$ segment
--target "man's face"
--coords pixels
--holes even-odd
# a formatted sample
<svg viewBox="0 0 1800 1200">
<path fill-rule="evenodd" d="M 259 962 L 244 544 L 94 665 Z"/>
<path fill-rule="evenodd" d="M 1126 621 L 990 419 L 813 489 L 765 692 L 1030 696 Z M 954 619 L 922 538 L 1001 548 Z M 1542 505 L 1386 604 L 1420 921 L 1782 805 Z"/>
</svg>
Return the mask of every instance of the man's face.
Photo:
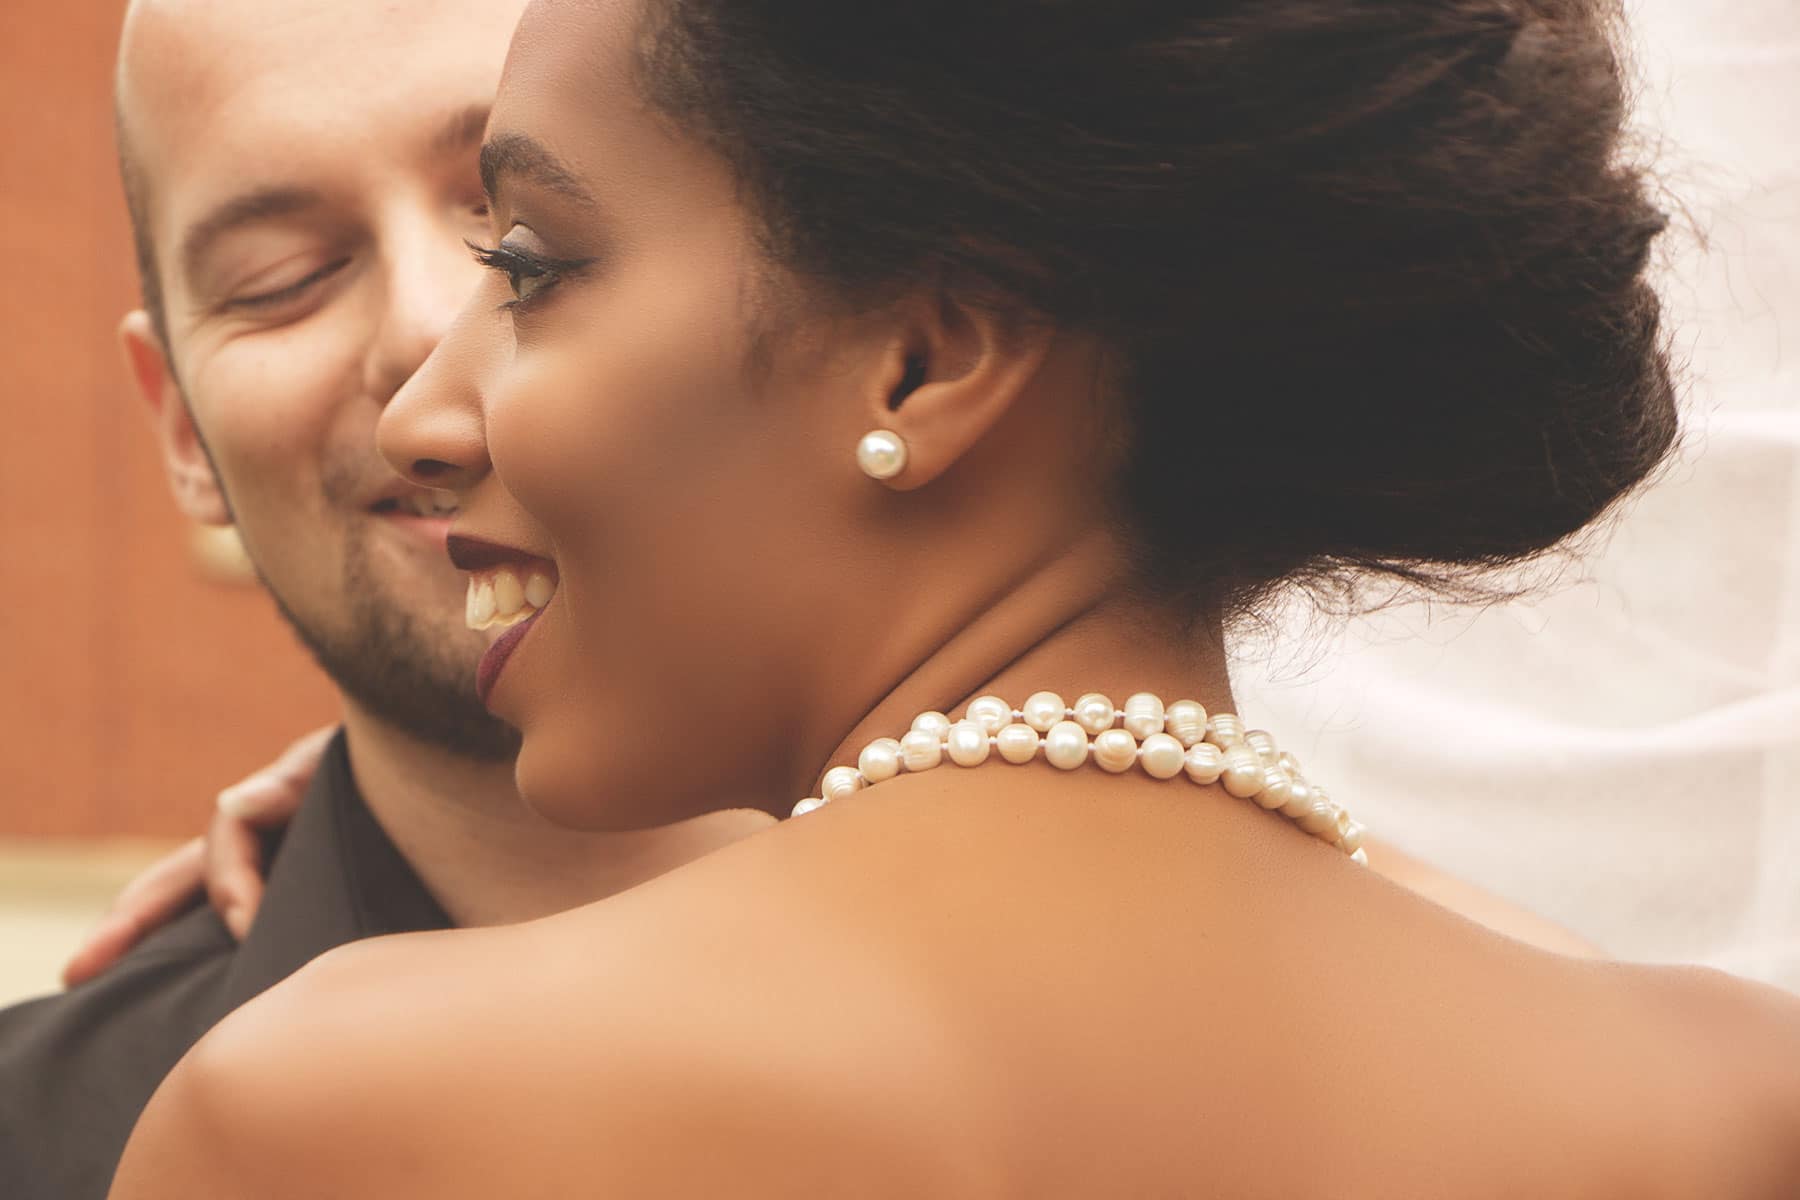
<svg viewBox="0 0 1800 1200">
<path fill-rule="evenodd" d="M 121 130 L 140 190 L 166 310 L 167 356 L 142 312 L 127 318 L 123 335 L 137 380 L 155 408 L 178 499 L 197 520 L 235 523 L 259 572 L 300 634 L 352 700 L 424 739 L 496 758 L 510 752 L 514 739 L 474 700 L 473 670 L 489 636 L 468 631 L 462 613 L 466 582 L 448 565 L 438 496 L 404 484 L 376 453 L 374 435 L 381 409 L 429 353 L 480 275 L 463 240 L 485 237 L 485 214 L 475 158 L 521 0 L 143 0 L 129 17 L 122 51 Z"/>
</svg>

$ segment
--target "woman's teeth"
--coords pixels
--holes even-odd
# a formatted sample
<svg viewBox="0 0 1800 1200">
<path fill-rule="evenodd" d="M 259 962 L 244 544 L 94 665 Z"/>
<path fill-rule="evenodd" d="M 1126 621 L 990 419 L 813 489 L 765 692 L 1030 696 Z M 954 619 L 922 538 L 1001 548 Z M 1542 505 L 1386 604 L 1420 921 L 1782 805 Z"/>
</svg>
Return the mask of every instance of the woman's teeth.
<svg viewBox="0 0 1800 1200">
<path fill-rule="evenodd" d="M 475 630 L 510 626 L 528 618 L 546 606 L 555 592 L 556 582 L 547 572 L 529 569 L 523 575 L 508 566 L 470 573 L 465 616 L 468 627 Z"/>
</svg>

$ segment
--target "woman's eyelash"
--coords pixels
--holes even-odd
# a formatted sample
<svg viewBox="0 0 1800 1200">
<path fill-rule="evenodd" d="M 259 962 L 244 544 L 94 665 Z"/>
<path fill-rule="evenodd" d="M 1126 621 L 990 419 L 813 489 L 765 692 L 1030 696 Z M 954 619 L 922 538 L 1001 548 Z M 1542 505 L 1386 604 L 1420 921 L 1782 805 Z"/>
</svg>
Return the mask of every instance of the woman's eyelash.
<svg viewBox="0 0 1800 1200">
<path fill-rule="evenodd" d="M 503 243 L 491 248 L 467 241 L 469 248 L 479 263 L 489 269 L 505 276 L 515 297 L 499 306 L 507 311 L 525 307 L 565 278 L 587 265 L 587 261 L 549 259 Z"/>
</svg>

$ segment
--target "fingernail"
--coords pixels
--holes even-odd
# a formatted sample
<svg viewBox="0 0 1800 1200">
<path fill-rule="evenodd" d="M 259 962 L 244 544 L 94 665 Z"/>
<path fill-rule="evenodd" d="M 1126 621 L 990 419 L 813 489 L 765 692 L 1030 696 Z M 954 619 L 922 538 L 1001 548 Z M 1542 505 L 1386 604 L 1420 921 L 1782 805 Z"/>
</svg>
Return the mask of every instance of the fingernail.
<svg viewBox="0 0 1800 1200">
<path fill-rule="evenodd" d="M 241 818 L 244 814 L 246 799 L 242 791 L 235 787 L 222 790 L 216 798 L 216 805 L 219 811 L 232 818 Z"/>
</svg>

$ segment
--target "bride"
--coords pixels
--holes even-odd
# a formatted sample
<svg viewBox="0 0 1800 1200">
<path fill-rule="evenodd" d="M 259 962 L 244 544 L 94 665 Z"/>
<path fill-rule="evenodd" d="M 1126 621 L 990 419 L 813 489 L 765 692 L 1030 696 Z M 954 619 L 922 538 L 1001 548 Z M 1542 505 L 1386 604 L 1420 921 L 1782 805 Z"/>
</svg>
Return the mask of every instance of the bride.
<svg viewBox="0 0 1800 1200">
<path fill-rule="evenodd" d="M 383 450 L 413 481 L 459 494 L 452 555 L 470 574 L 469 621 L 507 627 L 481 667 L 483 698 L 524 733 L 518 781 L 531 804 L 571 828 L 633 830 L 780 795 L 780 825 L 608 901 L 524 926 L 385 939 L 338 950 L 224 1022 L 173 1073 L 138 1125 L 115 1197 L 673 1196 L 1770 1197 L 1800 1195 L 1800 1004 L 1718 973 L 1567 959 L 1488 932 L 1365 871 L 1361 825 L 1288 754 L 1234 717 L 1221 639 L 1287 585 L 1347 596 L 1371 576 L 1460 591 L 1589 525 L 1657 467 L 1675 437 L 1675 400 L 1645 263 L 1662 221 L 1618 144 L 1623 92 L 1610 7 L 1587 0 L 1009 0 L 869 6 L 819 0 L 536 0 L 518 31 L 482 158 L 493 211 L 492 280 L 384 419 Z M 1510 767 L 1522 797 L 1550 764 Z"/>
</svg>

